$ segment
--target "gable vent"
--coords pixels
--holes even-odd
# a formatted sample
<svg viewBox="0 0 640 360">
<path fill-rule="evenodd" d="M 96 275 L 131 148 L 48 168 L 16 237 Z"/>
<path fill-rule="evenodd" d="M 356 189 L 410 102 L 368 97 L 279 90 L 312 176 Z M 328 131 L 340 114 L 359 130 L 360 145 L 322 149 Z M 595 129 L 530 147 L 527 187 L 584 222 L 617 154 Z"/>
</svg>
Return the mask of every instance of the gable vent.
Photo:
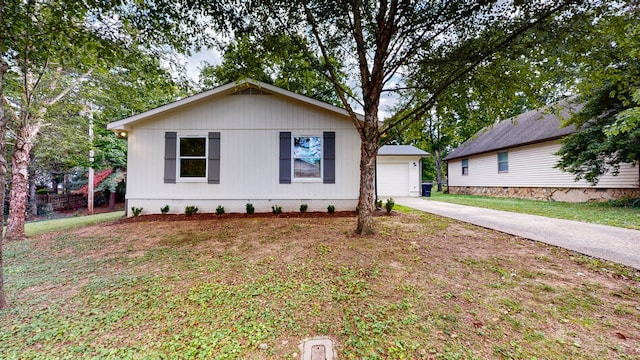
<svg viewBox="0 0 640 360">
<path fill-rule="evenodd" d="M 241 90 L 236 92 L 230 95 L 271 95 L 258 89 L 253 88 L 249 88 L 247 89 Z"/>
</svg>

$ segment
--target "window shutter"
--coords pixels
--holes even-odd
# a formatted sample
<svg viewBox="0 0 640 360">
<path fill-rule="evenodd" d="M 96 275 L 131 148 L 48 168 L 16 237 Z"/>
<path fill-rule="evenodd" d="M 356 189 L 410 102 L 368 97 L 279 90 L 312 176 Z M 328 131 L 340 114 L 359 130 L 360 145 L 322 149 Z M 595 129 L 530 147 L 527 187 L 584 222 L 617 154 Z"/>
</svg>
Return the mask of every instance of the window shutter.
<svg viewBox="0 0 640 360">
<path fill-rule="evenodd" d="M 335 184 L 335 132 L 323 132 L 323 139 L 324 167 L 323 184 Z"/>
<path fill-rule="evenodd" d="M 165 132 L 165 144 L 164 167 L 164 183 L 176 183 L 176 156 L 177 134 L 176 132 Z"/>
<path fill-rule="evenodd" d="M 220 184 L 220 152 L 220 132 L 209 132 L 208 135 L 209 140 L 208 159 L 208 184 Z"/>
<path fill-rule="evenodd" d="M 279 184 L 291 184 L 291 132 L 280 132 L 279 151 Z"/>
</svg>

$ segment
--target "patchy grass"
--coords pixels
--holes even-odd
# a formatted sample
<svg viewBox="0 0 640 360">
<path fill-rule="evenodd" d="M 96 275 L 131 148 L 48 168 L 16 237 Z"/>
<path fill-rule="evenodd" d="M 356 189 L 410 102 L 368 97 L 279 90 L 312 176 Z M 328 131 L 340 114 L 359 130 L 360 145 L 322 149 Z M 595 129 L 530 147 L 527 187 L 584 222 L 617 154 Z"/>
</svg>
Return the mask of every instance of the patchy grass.
<svg viewBox="0 0 640 360">
<path fill-rule="evenodd" d="M 562 202 L 528 200 L 522 199 L 467 195 L 448 194 L 432 192 L 432 199 L 439 201 L 485 208 L 537 215 L 555 218 L 586 222 L 640 230 L 640 208 L 629 208 L 615 207 L 605 202 L 572 203 Z"/>
<path fill-rule="evenodd" d="M 124 211 L 115 211 L 117 212 L 112 212 L 93 215 L 88 216 L 72 217 L 67 218 L 32 222 L 25 224 L 25 232 L 27 236 L 30 236 L 67 229 L 71 229 L 95 224 L 103 222 L 113 221 L 119 219 L 124 215 Z"/>
<path fill-rule="evenodd" d="M 396 213 L 392 216 L 376 218 L 378 235 L 363 238 L 352 235 L 355 218 L 243 218 L 196 221 L 148 221 L 96 225 L 62 233 L 41 235 L 25 241 L 7 243 L 5 251 L 5 278 L 11 309 L 0 313 L 0 359 L 45 358 L 190 358 L 245 359 L 299 358 L 298 342 L 310 336 L 329 335 L 336 341 L 339 359 L 484 359 L 539 358 L 628 359 L 640 357 L 640 275 L 636 270 L 571 253 L 554 247 L 422 213 Z"/>
</svg>

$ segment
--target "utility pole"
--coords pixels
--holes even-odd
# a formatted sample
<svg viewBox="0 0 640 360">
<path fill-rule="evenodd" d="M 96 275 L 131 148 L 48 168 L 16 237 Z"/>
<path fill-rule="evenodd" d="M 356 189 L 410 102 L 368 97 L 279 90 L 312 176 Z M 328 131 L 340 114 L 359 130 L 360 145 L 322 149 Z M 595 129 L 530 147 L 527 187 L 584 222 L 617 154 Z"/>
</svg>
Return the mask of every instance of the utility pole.
<svg viewBox="0 0 640 360">
<path fill-rule="evenodd" d="M 84 111 L 87 116 L 89 120 L 89 138 L 91 146 L 89 153 L 89 159 L 88 186 L 87 199 L 88 197 L 88 214 L 93 216 L 94 212 L 94 171 L 93 166 L 94 158 L 93 141 L 94 137 L 93 130 L 93 119 L 92 112 L 89 108 L 89 106 L 85 105 Z"/>
</svg>

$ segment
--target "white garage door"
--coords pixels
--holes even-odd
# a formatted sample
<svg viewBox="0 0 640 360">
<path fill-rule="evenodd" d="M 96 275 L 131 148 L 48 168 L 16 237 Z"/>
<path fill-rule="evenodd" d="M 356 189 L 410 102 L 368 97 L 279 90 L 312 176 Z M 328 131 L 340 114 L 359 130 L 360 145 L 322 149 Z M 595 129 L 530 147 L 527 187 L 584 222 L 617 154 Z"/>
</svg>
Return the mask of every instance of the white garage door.
<svg viewBox="0 0 640 360">
<path fill-rule="evenodd" d="M 378 189 L 378 197 L 380 198 L 397 196 L 409 196 L 410 185 L 409 182 L 409 164 L 405 163 L 378 163 L 378 177 L 377 181 Z"/>
</svg>

